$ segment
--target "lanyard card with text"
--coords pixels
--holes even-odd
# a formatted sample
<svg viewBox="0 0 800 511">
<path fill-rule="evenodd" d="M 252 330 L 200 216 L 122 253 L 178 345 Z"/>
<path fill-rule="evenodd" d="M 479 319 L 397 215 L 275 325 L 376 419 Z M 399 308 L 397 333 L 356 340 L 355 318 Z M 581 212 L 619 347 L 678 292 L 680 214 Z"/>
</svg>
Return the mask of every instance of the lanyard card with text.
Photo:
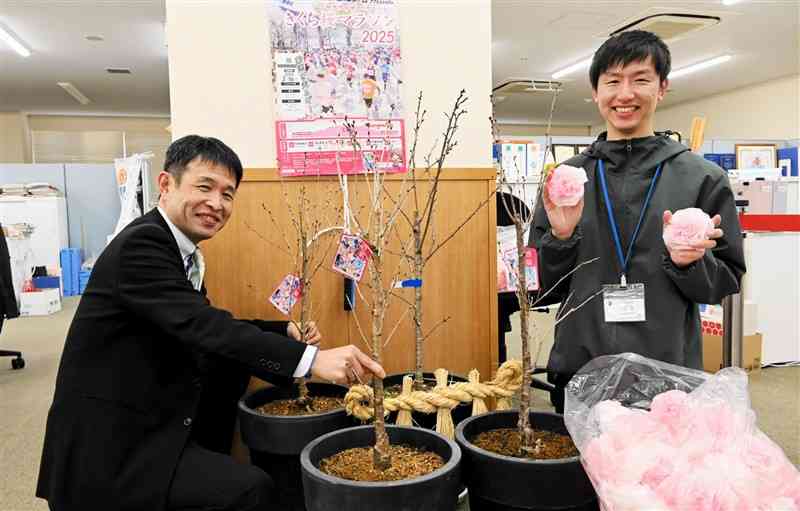
<svg viewBox="0 0 800 511">
<path fill-rule="evenodd" d="M 645 301 L 645 287 L 643 283 L 634 283 L 626 285 L 603 285 L 603 291 L 604 313 L 606 322 L 638 322 L 646 320 Z"/>
</svg>

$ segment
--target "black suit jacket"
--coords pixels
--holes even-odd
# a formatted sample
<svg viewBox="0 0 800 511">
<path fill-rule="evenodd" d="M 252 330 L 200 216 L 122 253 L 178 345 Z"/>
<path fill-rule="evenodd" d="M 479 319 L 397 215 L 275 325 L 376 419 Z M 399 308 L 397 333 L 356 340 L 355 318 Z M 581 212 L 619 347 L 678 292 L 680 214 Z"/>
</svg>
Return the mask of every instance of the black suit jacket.
<svg viewBox="0 0 800 511">
<path fill-rule="evenodd" d="M 177 244 L 161 214 L 154 210 L 128 225 L 106 248 L 97 261 L 70 328 L 61 359 L 53 403 L 49 413 L 36 495 L 48 500 L 53 510 L 159 510 L 165 507 L 168 489 L 182 449 L 192 435 L 203 445 L 223 451 L 229 444 L 236 402 L 250 374 L 278 383 L 289 382 L 306 345 L 266 330 L 286 327 L 286 323 L 236 321 L 228 312 L 215 308 L 188 282 Z"/>
</svg>

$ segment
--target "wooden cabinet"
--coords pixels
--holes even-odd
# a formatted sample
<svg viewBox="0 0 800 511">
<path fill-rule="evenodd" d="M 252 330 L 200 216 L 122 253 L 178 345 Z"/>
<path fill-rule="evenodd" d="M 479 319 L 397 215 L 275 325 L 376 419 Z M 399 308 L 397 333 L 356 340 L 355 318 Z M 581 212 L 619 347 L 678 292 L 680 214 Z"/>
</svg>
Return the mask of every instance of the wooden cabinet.
<svg viewBox="0 0 800 511">
<path fill-rule="evenodd" d="M 496 220 L 495 199 L 487 200 L 495 187 L 495 170 L 491 168 L 447 169 L 443 172 L 433 227 L 439 241 L 452 233 L 482 201 L 487 203 L 430 261 L 423 276 L 424 318 L 427 330 L 445 318 L 450 317 L 426 342 L 424 366 L 429 370 L 442 366 L 455 373 L 465 374 L 475 367 L 488 379 L 497 368 Z M 275 169 L 248 169 L 236 195 L 233 215 L 222 232 L 202 245 L 207 265 L 205 283 L 212 303 L 242 318 L 287 319 L 269 303 L 269 296 L 291 269 L 290 257 L 279 248 L 285 241 L 265 210 L 270 210 L 287 235 L 293 235 L 284 197 L 293 197 L 301 185 L 336 202 L 341 202 L 336 178 L 278 179 Z M 369 315 L 366 305 L 359 299 L 354 312 L 344 311 L 344 278 L 339 274 L 323 269 L 317 273 L 312 291 L 313 316 L 324 336 L 322 347 L 327 348 L 353 344 L 367 352 L 356 323 L 366 332 L 371 331 Z M 387 315 L 384 331 L 386 337 L 399 321 L 399 326 L 384 351 L 384 365 L 388 372 L 411 370 L 414 364 L 414 342 L 411 315 L 402 299 L 394 299 Z M 350 177 L 350 192 L 356 210 L 367 201 L 368 189 L 364 178 Z M 399 190 L 402 176 L 388 176 L 385 185 L 390 189 Z M 397 289 L 397 294 L 408 300 L 413 300 L 413 289 Z M 361 292 L 369 299 L 369 289 L 362 284 Z M 324 266 L 330 268 L 335 247 Z M 398 260 L 389 256 L 388 266 Z"/>
</svg>

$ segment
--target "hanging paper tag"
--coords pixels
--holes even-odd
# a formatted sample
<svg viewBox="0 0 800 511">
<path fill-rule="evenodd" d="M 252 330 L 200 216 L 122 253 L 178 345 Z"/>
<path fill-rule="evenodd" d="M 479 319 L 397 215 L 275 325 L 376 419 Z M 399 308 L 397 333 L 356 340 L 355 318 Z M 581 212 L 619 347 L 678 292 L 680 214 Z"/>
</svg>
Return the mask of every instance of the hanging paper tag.
<svg viewBox="0 0 800 511">
<path fill-rule="evenodd" d="M 271 296 L 269 300 L 274 306 L 284 314 L 288 315 L 295 304 L 302 295 L 302 284 L 299 277 L 290 273 L 285 277 Z"/>
<path fill-rule="evenodd" d="M 360 237 L 355 235 L 343 234 L 340 240 L 332 268 L 336 271 L 356 281 L 360 281 L 367 266 L 368 262 L 372 255 L 372 252 L 368 244 Z"/>
<path fill-rule="evenodd" d="M 498 276 L 498 292 L 511 292 L 518 290 L 518 277 L 517 272 L 518 260 L 516 246 L 503 252 L 498 252 L 497 266 Z M 524 259 L 525 269 L 526 284 L 529 291 L 539 290 L 537 263 L 537 255 L 534 248 L 527 247 Z"/>
<path fill-rule="evenodd" d="M 643 283 L 628 283 L 624 286 L 618 285 L 603 285 L 603 295 L 605 319 L 606 322 L 637 322 L 646 320 L 645 307 L 645 288 Z"/>
</svg>

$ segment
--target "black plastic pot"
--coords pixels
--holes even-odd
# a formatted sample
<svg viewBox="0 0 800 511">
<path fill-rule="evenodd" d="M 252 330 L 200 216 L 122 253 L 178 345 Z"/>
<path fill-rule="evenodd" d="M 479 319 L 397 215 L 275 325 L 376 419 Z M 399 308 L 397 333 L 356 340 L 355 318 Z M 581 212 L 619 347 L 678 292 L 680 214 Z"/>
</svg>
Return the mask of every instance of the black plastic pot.
<svg viewBox="0 0 800 511">
<path fill-rule="evenodd" d="M 321 460 L 349 448 L 372 446 L 374 442 L 374 426 L 363 426 L 336 431 L 323 436 L 310 443 L 303 451 L 300 458 L 307 511 L 449 511 L 455 509 L 459 493 L 461 452 L 456 443 L 435 432 L 420 428 L 393 426 L 386 427 L 391 444 L 405 444 L 437 453 L 445 459 L 445 466 L 427 475 L 407 480 L 387 482 L 359 482 L 342 479 L 325 474 L 318 469 Z"/>
<path fill-rule="evenodd" d="M 597 496 L 581 464 L 578 456 L 556 460 L 529 460 L 500 455 L 476 447 L 470 440 L 481 432 L 505 428 L 517 428 L 518 410 L 509 410 L 478 415 L 463 421 L 456 429 L 456 440 L 462 449 L 463 456 L 462 471 L 469 493 L 470 511 L 567 510 L 593 511 L 598 509 Z M 530 419 L 535 428 L 564 434 L 568 434 L 561 415 L 547 412 L 530 412 Z"/>
<path fill-rule="evenodd" d="M 412 425 L 427 429 L 435 429 L 436 425 L 437 413 L 428 414 L 419 412 L 412 412 Z M 458 424 L 463 420 L 471 416 L 472 408 L 472 403 L 461 403 L 451 410 L 454 425 Z M 390 387 L 396 385 L 402 388 L 402 381 L 405 375 L 411 375 L 413 379 L 413 373 L 399 373 L 389 375 L 383 380 L 384 388 Z M 423 372 L 423 380 L 432 387 L 436 385 L 436 380 L 434 374 L 430 372 Z M 467 382 L 467 379 L 458 375 L 450 374 L 447 379 L 451 382 Z M 396 420 L 397 412 L 392 412 L 387 419 L 387 423 L 395 424 Z"/>
<path fill-rule="evenodd" d="M 272 477 L 275 483 L 275 501 L 276 509 L 291 511 L 305 511 L 299 457 L 300 453 L 307 444 L 321 435 L 357 424 L 356 420 L 347 415 L 344 408 L 318 414 L 302 416 L 264 416 L 255 409 L 271 401 L 298 397 L 298 386 L 291 387 L 275 387 L 260 389 L 246 395 L 239 402 L 239 415 L 242 438 L 250 450 L 252 464 L 262 469 Z M 312 382 L 308 382 L 310 396 L 330 396 L 343 397 L 349 389 L 339 385 Z"/>
</svg>

